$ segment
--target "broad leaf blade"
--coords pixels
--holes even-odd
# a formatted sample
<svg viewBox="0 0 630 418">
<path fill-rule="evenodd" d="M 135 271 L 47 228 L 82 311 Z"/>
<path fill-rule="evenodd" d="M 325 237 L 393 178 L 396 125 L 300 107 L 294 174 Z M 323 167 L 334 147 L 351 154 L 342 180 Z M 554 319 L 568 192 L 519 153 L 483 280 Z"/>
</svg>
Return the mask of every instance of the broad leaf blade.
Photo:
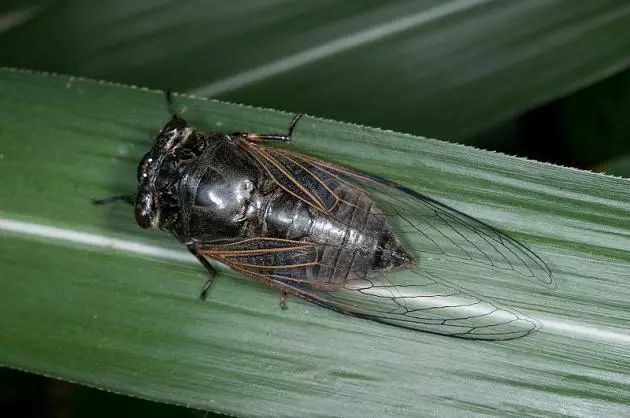
<svg viewBox="0 0 630 418">
<path fill-rule="evenodd" d="M 398 181 L 501 228 L 534 249 L 550 266 L 559 287 L 554 291 L 534 284 L 514 283 L 497 290 L 473 281 L 469 285 L 542 321 L 542 331 L 522 339 L 500 343 L 466 341 L 404 330 L 339 315 L 291 298 L 288 311 L 280 311 L 276 292 L 225 270 L 206 303 L 196 299 L 206 273 L 168 235 L 137 229 L 128 206 L 94 207 L 89 199 L 134 190 L 135 166 L 168 116 L 161 93 L 71 78 L 2 70 L 0 74 L 1 142 L 0 237 L 0 363 L 135 396 L 240 415 L 280 415 L 329 414 L 349 416 L 493 413 L 504 414 L 627 415 L 630 398 L 625 376 L 630 372 L 628 320 L 630 261 L 630 181 L 523 160 L 437 141 L 308 117 L 299 125 L 294 145 L 297 149 Z M 290 114 L 192 98 L 176 98 L 188 121 L 202 129 L 275 131 L 287 125 Z"/>
</svg>

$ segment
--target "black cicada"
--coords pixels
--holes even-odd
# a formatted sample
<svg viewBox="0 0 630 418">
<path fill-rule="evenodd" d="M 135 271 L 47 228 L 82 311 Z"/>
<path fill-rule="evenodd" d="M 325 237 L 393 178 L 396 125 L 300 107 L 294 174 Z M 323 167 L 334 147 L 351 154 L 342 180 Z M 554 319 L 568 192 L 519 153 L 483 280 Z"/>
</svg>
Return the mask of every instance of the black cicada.
<svg viewBox="0 0 630 418">
<path fill-rule="evenodd" d="M 488 225 L 423 195 L 385 180 L 287 149 L 267 146 L 273 141 L 289 142 L 300 115 L 293 117 L 287 134 L 231 133 L 205 133 L 194 129 L 176 115 L 167 123 L 138 167 L 138 190 L 135 200 L 135 219 L 142 228 L 155 227 L 171 233 L 189 249 L 214 277 L 215 271 L 207 259 L 216 260 L 247 276 L 279 289 L 283 309 L 286 296 L 291 294 L 338 312 L 406 328 L 466 338 L 496 340 L 518 338 L 537 330 L 537 322 L 517 311 L 475 294 L 449 282 L 440 273 L 439 260 L 452 257 L 491 272 L 507 272 L 551 284 L 551 273 L 545 263 L 524 245 Z M 207 293 L 212 277 L 203 288 L 202 297 Z"/>
</svg>

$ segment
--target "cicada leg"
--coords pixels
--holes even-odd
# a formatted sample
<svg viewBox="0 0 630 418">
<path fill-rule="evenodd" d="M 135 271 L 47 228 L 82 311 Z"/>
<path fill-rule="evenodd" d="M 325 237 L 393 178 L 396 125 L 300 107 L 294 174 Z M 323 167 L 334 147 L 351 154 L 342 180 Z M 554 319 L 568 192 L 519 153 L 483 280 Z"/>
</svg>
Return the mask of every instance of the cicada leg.
<svg viewBox="0 0 630 418">
<path fill-rule="evenodd" d="M 215 268 L 210 264 L 206 258 L 197 251 L 196 243 L 187 244 L 188 250 L 193 254 L 206 269 L 210 275 L 210 276 L 206 281 L 203 286 L 200 295 L 200 299 L 205 300 L 210 289 L 215 280 L 216 275 L 217 273 Z"/>
<path fill-rule="evenodd" d="M 295 114 L 289 125 L 288 132 L 285 134 L 278 134 L 270 133 L 272 134 L 256 133 L 235 133 L 232 135 L 236 136 L 241 137 L 249 141 L 255 142 L 264 141 L 274 141 L 291 142 L 293 132 L 297 123 L 303 114 L 299 113 Z"/>
<path fill-rule="evenodd" d="M 288 308 L 286 301 L 288 297 L 288 294 L 286 290 L 282 289 L 280 291 L 280 297 L 279 304 L 282 310 L 287 310 Z"/>
</svg>

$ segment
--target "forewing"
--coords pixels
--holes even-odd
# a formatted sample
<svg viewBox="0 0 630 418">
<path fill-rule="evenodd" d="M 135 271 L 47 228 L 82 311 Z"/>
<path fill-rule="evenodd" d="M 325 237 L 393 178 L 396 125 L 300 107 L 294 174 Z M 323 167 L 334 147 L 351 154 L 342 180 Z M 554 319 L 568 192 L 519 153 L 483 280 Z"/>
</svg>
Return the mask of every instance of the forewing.
<svg viewBox="0 0 630 418">
<path fill-rule="evenodd" d="M 407 270 L 383 273 L 368 279 L 349 276 L 345 284 L 334 287 L 310 277 L 307 269 L 277 269 L 264 271 L 248 266 L 239 265 L 236 269 L 251 276 L 264 276 L 268 282 L 328 308 L 344 313 L 407 328 L 467 338 L 496 340 L 522 337 L 538 329 L 536 321 L 513 309 L 499 304 L 451 282 L 451 274 L 440 268 L 442 262 L 457 261 L 463 270 L 480 268 L 483 276 L 498 280 L 532 280 L 544 285 L 553 285 L 550 269 L 538 256 L 521 243 L 486 224 L 421 194 L 387 181 L 288 150 L 245 145 L 280 186 L 324 213 L 334 216 L 332 208 L 342 200 L 338 191 L 346 187 L 357 188 L 366 192 L 379 208 L 371 216 L 384 217 L 405 242 L 408 249 L 416 258 L 416 265 Z M 317 253 L 324 250 L 314 244 L 311 262 L 317 263 Z"/>
<path fill-rule="evenodd" d="M 311 270 L 319 264 L 318 257 L 322 247 L 308 242 L 271 239 L 267 238 L 253 238 L 222 245 L 201 245 L 200 249 L 203 254 L 222 261 L 235 270 L 262 282 L 277 287 L 297 296 L 338 312 L 405 328 L 470 339 L 503 340 L 518 338 L 533 332 L 538 328 L 537 322 L 516 310 L 505 307 L 446 281 L 427 271 L 414 267 L 408 270 L 391 273 L 384 273 L 372 278 L 349 280 L 341 286 L 312 279 Z"/>
<path fill-rule="evenodd" d="M 540 326 L 536 321 L 514 309 L 502 305 L 450 283 L 427 271 L 415 267 L 408 270 L 391 273 L 383 273 L 373 278 L 348 282 L 342 287 L 330 290 L 310 283 L 297 283 L 276 278 L 274 285 L 287 288 L 301 297 L 333 310 L 350 315 L 405 328 L 463 338 L 491 340 L 505 340 L 523 337 L 537 330 Z"/>
<path fill-rule="evenodd" d="M 267 159 L 273 160 L 275 166 L 293 167 L 295 175 L 289 179 L 274 177 L 281 185 L 290 181 L 298 182 L 313 195 L 318 188 L 315 184 L 324 184 L 329 192 L 324 200 L 332 202 L 329 207 L 341 200 L 337 192 L 342 184 L 363 190 L 373 199 L 380 211 L 373 216 L 385 216 L 396 232 L 402 236 L 413 253 L 434 257 L 456 258 L 466 262 L 489 266 L 495 269 L 514 273 L 514 277 L 531 280 L 546 286 L 553 286 L 552 274 L 549 268 L 541 258 L 523 244 L 489 225 L 413 190 L 404 187 L 387 180 L 337 166 L 331 163 L 284 149 L 257 147 L 257 151 L 263 148 Z M 309 181 L 299 182 L 306 177 Z"/>
</svg>

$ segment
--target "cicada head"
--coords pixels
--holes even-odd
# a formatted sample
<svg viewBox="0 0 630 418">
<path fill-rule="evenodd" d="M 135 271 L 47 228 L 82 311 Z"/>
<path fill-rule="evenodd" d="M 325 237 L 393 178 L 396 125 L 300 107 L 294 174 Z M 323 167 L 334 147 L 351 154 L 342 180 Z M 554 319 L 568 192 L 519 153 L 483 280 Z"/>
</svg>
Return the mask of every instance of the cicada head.
<svg viewBox="0 0 630 418">
<path fill-rule="evenodd" d="M 138 192 L 136 196 L 135 207 L 135 218 L 139 226 L 143 228 L 158 227 L 167 231 L 174 222 L 179 212 L 177 193 L 177 173 L 182 161 L 186 159 L 178 151 L 187 141 L 193 131 L 183 119 L 175 118 L 166 124 L 154 141 L 152 148 L 142 159 L 137 170 Z"/>
</svg>

